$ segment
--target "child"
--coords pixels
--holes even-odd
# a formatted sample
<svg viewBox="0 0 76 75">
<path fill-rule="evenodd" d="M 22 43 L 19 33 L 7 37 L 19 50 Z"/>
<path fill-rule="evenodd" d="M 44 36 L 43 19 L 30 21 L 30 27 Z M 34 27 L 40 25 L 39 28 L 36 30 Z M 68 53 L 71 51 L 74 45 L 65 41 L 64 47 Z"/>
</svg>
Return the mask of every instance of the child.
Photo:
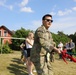
<svg viewBox="0 0 76 75">
<path fill-rule="evenodd" d="M 61 51 L 62 55 L 62 59 L 67 63 L 67 60 L 66 62 L 65 58 L 69 58 L 70 59 L 74 62 L 76 63 L 76 59 L 74 58 L 67 52 L 66 48 L 65 46 L 62 52 Z"/>
</svg>

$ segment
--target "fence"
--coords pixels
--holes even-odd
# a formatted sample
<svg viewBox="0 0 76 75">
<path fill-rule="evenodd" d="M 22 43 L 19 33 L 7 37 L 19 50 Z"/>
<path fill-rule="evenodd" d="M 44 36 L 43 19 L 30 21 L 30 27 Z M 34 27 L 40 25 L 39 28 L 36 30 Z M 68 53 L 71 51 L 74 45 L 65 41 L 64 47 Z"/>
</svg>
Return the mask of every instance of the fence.
<svg viewBox="0 0 76 75">
<path fill-rule="evenodd" d="M 5 38 L 10 39 L 18 39 L 25 40 L 25 38 L 21 38 L 13 37 L 0 37 L 0 41 L 1 53 L 2 55 L 2 51 L 3 39 L 7 39 Z"/>
</svg>

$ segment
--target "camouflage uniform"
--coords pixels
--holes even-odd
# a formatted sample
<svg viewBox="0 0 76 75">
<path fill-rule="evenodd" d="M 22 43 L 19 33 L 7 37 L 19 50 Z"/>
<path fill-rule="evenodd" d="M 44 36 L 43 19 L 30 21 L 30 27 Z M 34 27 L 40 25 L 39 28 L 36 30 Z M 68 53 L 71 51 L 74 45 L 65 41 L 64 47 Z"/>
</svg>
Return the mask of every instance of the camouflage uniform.
<svg viewBox="0 0 76 75">
<path fill-rule="evenodd" d="M 47 53 L 52 51 L 54 46 L 53 45 L 53 41 L 52 36 L 50 32 L 50 31 L 47 30 L 44 26 L 43 24 L 42 26 L 37 29 L 35 33 L 34 42 L 33 49 L 32 47 L 30 58 L 32 62 L 33 62 L 35 67 L 37 71 L 37 75 L 53 75 L 52 67 L 50 61 L 48 61 L 46 55 L 47 57 Z"/>
</svg>

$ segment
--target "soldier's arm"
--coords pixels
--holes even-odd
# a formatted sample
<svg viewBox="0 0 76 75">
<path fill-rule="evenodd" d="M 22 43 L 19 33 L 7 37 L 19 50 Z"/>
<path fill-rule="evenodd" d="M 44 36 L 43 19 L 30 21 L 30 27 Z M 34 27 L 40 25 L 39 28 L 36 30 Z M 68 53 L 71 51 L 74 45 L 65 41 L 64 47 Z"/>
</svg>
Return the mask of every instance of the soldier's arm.
<svg viewBox="0 0 76 75">
<path fill-rule="evenodd" d="M 51 52 L 54 47 L 53 44 L 50 43 L 49 40 L 46 39 L 47 37 L 46 33 L 42 30 L 38 30 L 36 33 L 39 39 L 39 42 L 44 49 L 50 52 Z"/>
<path fill-rule="evenodd" d="M 58 48 L 54 47 L 53 49 L 58 53 L 60 54 L 61 52 Z"/>
<path fill-rule="evenodd" d="M 47 37 L 46 33 L 42 30 L 38 30 L 36 33 L 39 39 L 39 42 L 44 49 L 49 52 L 50 52 L 54 49 L 56 52 L 61 53 L 60 50 L 55 47 L 54 46 L 53 44 L 49 42 L 50 41 L 46 39 Z"/>
</svg>

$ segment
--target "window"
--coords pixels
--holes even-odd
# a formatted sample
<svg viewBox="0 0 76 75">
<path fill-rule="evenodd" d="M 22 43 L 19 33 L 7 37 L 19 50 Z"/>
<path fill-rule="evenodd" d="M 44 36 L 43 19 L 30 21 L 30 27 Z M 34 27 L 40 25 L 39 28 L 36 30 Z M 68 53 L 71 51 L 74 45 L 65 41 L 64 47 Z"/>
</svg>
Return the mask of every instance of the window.
<svg viewBox="0 0 76 75">
<path fill-rule="evenodd" d="M 4 31 L 4 36 L 7 36 L 7 31 Z"/>
</svg>

